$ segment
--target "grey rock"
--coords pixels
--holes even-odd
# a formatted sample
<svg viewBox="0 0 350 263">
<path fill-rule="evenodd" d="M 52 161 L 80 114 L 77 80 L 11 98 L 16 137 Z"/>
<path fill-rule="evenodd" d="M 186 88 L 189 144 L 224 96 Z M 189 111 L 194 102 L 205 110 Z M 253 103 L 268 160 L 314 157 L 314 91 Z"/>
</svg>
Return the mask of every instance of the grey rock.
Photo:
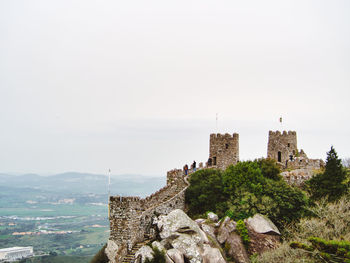
<svg viewBox="0 0 350 263">
<path fill-rule="evenodd" d="M 203 223 L 201 226 L 201 228 L 206 235 L 212 237 L 210 238 L 216 240 L 215 229 L 215 227 L 211 226 L 213 225 L 210 225 Z"/>
<path fill-rule="evenodd" d="M 207 218 L 211 221 L 215 223 L 216 222 L 218 222 L 219 218 L 215 213 L 211 212 L 210 211 L 207 215 Z"/>
<path fill-rule="evenodd" d="M 228 217 L 225 217 L 222 221 L 218 231 L 217 239 L 220 244 L 223 244 L 226 240 L 231 232 L 233 232 L 236 228 L 236 222 L 235 222 Z"/>
<path fill-rule="evenodd" d="M 151 247 L 144 245 L 135 253 L 135 259 L 136 257 L 135 263 L 144 263 L 147 257 L 149 260 L 153 259 L 153 251 Z"/>
<path fill-rule="evenodd" d="M 231 232 L 233 233 L 230 233 L 226 241 L 225 246 L 229 248 L 227 252 L 227 254 L 235 260 L 235 262 L 240 263 L 249 263 L 250 261 L 243 243 L 240 236 L 235 232 Z"/>
<path fill-rule="evenodd" d="M 167 251 L 167 255 L 171 258 L 174 263 L 184 263 L 184 257 L 182 253 L 178 250 L 173 248 L 174 249 L 170 249 Z"/>
<path fill-rule="evenodd" d="M 200 251 L 201 243 L 201 239 L 196 237 L 197 236 L 191 236 L 184 234 L 180 234 L 180 236 L 171 242 L 172 246 L 176 249 L 180 251 L 191 263 L 201 263 L 202 259 Z"/>
<path fill-rule="evenodd" d="M 203 262 L 204 263 L 226 263 L 226 262 L 221 254 L 219 249 L 217 248 L 213 248 L 208 245 L 204 245 L 202 254 Z"/>
<path fill-rule="evenodd" d="M 278 229 L 270 219 L 260 214 L 255 214 L 254 216 L 249 218 L 246 220 L 246 224 L 256 232 L 262 234 L 271 234 L 281 235 L 281 234 Z"/>
<path fill-rule="evenodd" d="M 200 219 L 196 219 L 195 222 L 200 226 L 202 226 L 200 225 L 206 221 L 206 219 L 198 218 Z"/>
<path fill-rule="evenodd" d="M 190 218 L 180 209 L 176 209 L 171 212 L 166 216 L 163 215 L 159 216 L 157 225 L 160 232 L 160 236 L 162 239 L 166 239 L 172 236 L 186 233 L 191 236 L 196 240 L 196 243 L 201 242 L 206 243 L 210 242 L 205 234 L 196 223 Z"/>
</svg>

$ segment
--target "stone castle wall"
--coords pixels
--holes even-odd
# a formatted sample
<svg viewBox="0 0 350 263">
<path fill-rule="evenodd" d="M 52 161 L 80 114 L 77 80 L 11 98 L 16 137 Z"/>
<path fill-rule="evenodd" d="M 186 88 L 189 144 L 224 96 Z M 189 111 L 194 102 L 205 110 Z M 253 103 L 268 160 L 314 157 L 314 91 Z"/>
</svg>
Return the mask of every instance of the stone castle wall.
<svg viewBox="0 0 350 263">
<path fill-rule="evenodd" d="M 267 157 L 275 160 L 283 164 L 287 164 L 286 163 L 290 158 L 290 156 L 294 156 L 298 154 L 297 141 L 297 136 L 295 131 L 283 131 L 283 134 L 279 131 L 274 132 L 269 130 Z"/>
<path fill-rule="evenodd" d="M 118 254 L 119 262 L 135 244 L 143 241 L 147 235 L 152 238 L 155 232 L 152 225 L 152 218 L 161 214 L 167 214 L 175 209 L 185 209 L 185 190 L 187 189 L 188 185 L 183 176 L 183 170 L 176 169 L 168 172 L 167 179 L 168 184 L 153 194 L 145 198 L 135 197 L 129 197 L 111 196 L 109 202 L 110 239 L 119 247 Z"/>
<path fill-rule="evenodd" d="M 224 134 L 210 134 L 210 144 L 209 155 L 208 166 L 212 166 L 221 169 L 225 169 L 232 164 L 236 164 L 239 160 L 239 136 L 236 132 L 232 136 L 228 133 Z"/>
<path fill-rule="evenodd" d="M 322 168 L 325 165 L 323 160 L 321 159 L 311 159 L 303 157 L 296 157 L 292 159 L 294 160 L 288 160 L 286 168 L 290 170 L 301 169 L 317 170 Z"/>
</svg>

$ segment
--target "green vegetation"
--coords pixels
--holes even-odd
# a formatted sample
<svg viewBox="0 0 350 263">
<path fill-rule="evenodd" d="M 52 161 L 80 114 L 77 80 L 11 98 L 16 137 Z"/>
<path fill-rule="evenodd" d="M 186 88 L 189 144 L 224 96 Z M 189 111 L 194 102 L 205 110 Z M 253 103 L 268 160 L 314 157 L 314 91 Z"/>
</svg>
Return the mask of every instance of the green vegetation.
<svg viewBox="0 0 350 263">
<path fill-rule="evenodd" d="M 298 219 L 305 214 L 305 208 L 308 203 L 306 196 L 301 190 L 290 186 L 279 175 L 280 171 L 274 161 L 267 159 L 260 159 L 258 160 L 241 162 L 234 166 L 230 166 L 224 171 L 210 169 L 198 171 L 190 176 L 190 186 L 186 192 L 186 203 L 188 204 L 190 216 L 195 217 L 201 216 L 207 211 L 212 211 L 216 213 L 221 217 L 226 215 L 235 220 L 243 219 L 258 213 L 266 215 L 279 227 L 285 223 L 289 223 Z"/>
<path fill-rule="evenodd" d="M 306 185 L 311 195 L 311 200 L 318 200 L 327 195 L 329 201 L 333 201 L 337 200 L 346 193 L 348 189 L 346 181 L 347 177 L 347 171 L 343 168 L 341 159 L 339 159 L 335 150 L 332 146 L 331 149 L 327 154 L 326 164 L 325 171 L 316 175 L 308 181 Z"/>
<path fill-rule="evenodd" d="M 302 218 L 298 224 L 294 225 L 289 225 L 285 230 L 284 241 L 278 249 L 266 252 L 254 259 L 253 263 L 265 263 L 276 262 L 293 263 L 316 262 L 347 262 L 345 261 L 328 261 L 319 257 L 327 253 L 336 255 L 335 248 L 340 248 L 340 253 L 346 253 L 350 252 L 347 250 L 350 238 L 350 195 L 345 195 L 337 201 L 329 203 L 327 198 L 322 199 L 309 208 L 314 216 Z M 329 252 L 331 247 L 333 252 Z M 311 239 L 309 237 L 318 237 Z M 294 250 L 290 245 L 294 246 Z"/>
<path fill-rule="evenodd" d="M 226 197 L 223 193 L 222 174 L 221 170 L 209 169 L 203 169 L 205 170 L 200 170 L 194 173 L 190 176 L 190 180 L 191 186 L 187 189 L 186 194 L 186 202 L 189 207 L 189 215 L 194 216 L 203 214 L 207 211 L 215 211 L 217 214 L 219 210 L 220 211 L 219 215 L 222 215 L 222 211 L 225 211 L 225 203 Z"/>
<path fill-rule="evenodd" d="M 164 251 L 160 251 L 157 247 L 152 248 L 153 250 L 153 259 L 149 260 L 151 259 L 146 258 L 145 263 L 164 263 L 166 262 L 165 257 L 165 253 Z"/>
<path fill-rule="evenodd" d="M 238 220 L 237 222 L 236 229 L 242 240 L 243 243 L 247 248 L 250 242 L 250 239 L 248 234 L 248 230 L 243 220 Z"/>
<path fill-rule="evenodd" d="M 313 245 L 308 245 L 303 243 L 297 242 L 293 242 L 290 244 L 291 248 L 297 249 L 297 248 L 306 250 L 307 251 L 314 251 L 309 255 L 316 260 L 323 262 L 340 262 L 350 263 L 350 242 L 346 241 L 342 241 L 332 240 L 328 241 L 317 237 L 311 237 L 307 240 Z"/>
</svg>

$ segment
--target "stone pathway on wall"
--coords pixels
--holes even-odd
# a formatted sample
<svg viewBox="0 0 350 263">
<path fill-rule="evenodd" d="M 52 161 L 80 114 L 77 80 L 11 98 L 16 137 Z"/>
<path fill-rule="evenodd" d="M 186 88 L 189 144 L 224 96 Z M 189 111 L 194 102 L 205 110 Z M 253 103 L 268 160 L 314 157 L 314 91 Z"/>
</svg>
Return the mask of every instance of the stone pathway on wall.
<svg viewBox="0 0 350 263">
<path fill-rule="evenodd" d="M 147 243 L 151 241 L 150 239 L 147 239 L 141 242 L 136 244 L 132 249 L 123 259 L 122 263 L 134 263 L 136 259 L 135 260 L 135 255 L 138 250 L 143 246 L 147 244 Z"/>
</svg>

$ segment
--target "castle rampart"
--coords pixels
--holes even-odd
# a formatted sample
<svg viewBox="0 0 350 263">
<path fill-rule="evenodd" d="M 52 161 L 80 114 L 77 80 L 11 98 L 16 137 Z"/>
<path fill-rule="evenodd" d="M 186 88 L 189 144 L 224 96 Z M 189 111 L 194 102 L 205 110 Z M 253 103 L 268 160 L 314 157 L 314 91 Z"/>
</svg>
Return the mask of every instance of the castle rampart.
<svg viewBox="0 0 350 263">
<path fill-rule="evenodd" d="M 154 237 L 155 232 L 152 225 L 153 218 L 161 214 L 167 214 L 175 209 L 185 209 L 185 191 L 188 185 L 184 178 L 182 170 L 176 169 L 175 170 L 169 171 L 167 175 L 167 185 L 151 195 L 143 199 L 139 197 L 129 197 L 111 196 L 109 202 L 110 239 L 118 246 L 118 260 L 115 262 L 120 262 L 132 248 L 136 244 L 142 241 L 147 237 Z"/>
</svg>

